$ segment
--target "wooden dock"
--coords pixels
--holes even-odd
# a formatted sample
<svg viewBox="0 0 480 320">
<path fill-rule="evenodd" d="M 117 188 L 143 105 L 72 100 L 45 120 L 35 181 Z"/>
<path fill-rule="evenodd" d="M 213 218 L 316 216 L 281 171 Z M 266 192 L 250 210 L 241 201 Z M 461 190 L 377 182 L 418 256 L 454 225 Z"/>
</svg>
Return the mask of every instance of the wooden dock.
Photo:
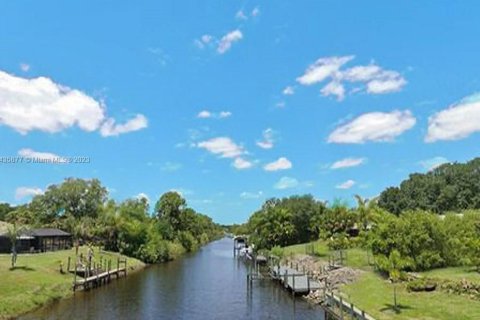
<svg viewBox="0 0 480 320">
<path fill-rule="evenodd" d="M 112 278 L 118 279 L 120 276 L 127 277 L 127 259 L 117 259 L 116 268 L 112 268 L 111 260 L 107 261 L 105 260 L 98 263 L 92 263 L 88 266 L 80 267 L 76 264 L 73 269 L 70 269 L 70 257 L 68 263 L 68 271 L 73 274 L 74 278 L 73 283 L 73 292 L 80 288 L 86 290 L 100 286 L 110 282 Z"/>
<path fill-rule="evenodd" d="M 292 292 L 292 294 L 307 294 L 314 290 L 318 290 L 324 287 L 319 282 L 314 280 L 312 276 L 307 272 L 294 269 L 284 265 L 280 265 L 271 268 L 270 273 L 271 277 L 275 280 L 279 281 L 283 284 L 285 288 Z"/>
</svg>

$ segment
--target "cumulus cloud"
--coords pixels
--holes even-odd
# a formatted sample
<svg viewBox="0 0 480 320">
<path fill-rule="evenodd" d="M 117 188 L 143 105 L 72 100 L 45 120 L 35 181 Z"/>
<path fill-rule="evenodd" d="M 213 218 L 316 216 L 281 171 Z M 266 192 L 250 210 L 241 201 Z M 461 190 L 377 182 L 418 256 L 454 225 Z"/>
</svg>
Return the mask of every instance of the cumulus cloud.
<svg viewBox="0 0 480 320">
<path fill-rule="evenodd" d="M 303 75 L 297 78 L 298 82 L 303 85 L 311 85 L 316 83 L 321 82 L 328 78 L 333 76 L 340 68 L 342 66 L 352 60 L 355 56 L 346 56 L 340 57 L 335 56 L 331 57 L 327 57 L 318 59 L 315 63 L 309 66 Z"/>
<path fill-rule="evenodd" d="M 480 93 L 477 93 L 462 100 L 458 103 L 454 104 L 448 108 L 441 111 L 429 117 L 428 124 L 428 131 L 424 141 L 428 142 L 433 142 L 443 140 L 457 140 L 465 138 L 476 132 L 480 132 Z"/>
<path fill-rule="evenodd" d="M 237 169 L 242 170 L 251 168 L 253 165 L 254 164 L 250 161 L 244 159 L 240 157 L 236 157 L 232 165 Z"/>
<path fill-rule="evenodd" d="M 361 84 L 361 87 L 355 87 L 349 93 L 359 92 L 364 90 L 370 94 L 384 94 L 399 91 L 408 83 L 399 72 L 391 70 L 386 70 L 375 64 L 354 66 L 346 69 L 341 68 L 355 58 L 355 56 L 336 56 L 320 58 L 313 64 L 309 66 L 303 75 L 297 78 L 297 82 L 303 85 L 310 85 L 322 82 L 327 80 L 329 81 L 320 91 L 323 96 L 335 96 L 339 102 L 343 100 L 346 94 L 346 84 L 351 83 Z"/>
<path fill-rule="evenodd" d="M 198 113 L 197 118 L 208 118 L 212 117 L 212 116 L 211 112 L 207 111 L 208 110 L 203 110 Z"/>
<path fill-rule="evenodd" d="M 106 119 L 104 104 L 82 92 L 56 83 L 49 78 L 41 77 L 30 79 L 19 77 L 0 71 L 0 124 L 10 127 L 22 134 L 36 130 L 45 132 L 54 133 L 76 126 L 85 131 L 90 132 L 98 130 L 104 126 L 112 128 L 113 119 Z M 131 131 L 132 125 L 138 129 L 139 122 L 145 122 L 141 128 L 146 127 L 146 118 L 142 115 L 138 115 L 135 119 L 128 121 L 125 127 L 120 126 L 116 131 L 120 133 Z"/>
<path fill-rule="evenodd" d="M 252 162 L 247 160 L 242 157 L 246 152 L 243 147 L 235 143 L 234 141 L 227 137 L 217 137 L 212 139 L 200 142 L 197 145 L 198 148 L 202 148 L 208 151 L 213 154 L 218 155 L 222 158 L 233 158 L 232 166 L 237 169 L 241 170 L 250 168 L 254 165 Z"/>
<path fill-rule="evenodd" d="M 212 139 L 200 142 L 196 145 L 200 148 L 206 149 L 206 150 L 223 158 L 233 158 L 241 156 L 245 152 L 243 148 L 235 143 L 234 141 L 227 137 L 217 137 Z"/>
<path fill-rule="evenodd" d="M 412 128 L 416 124 L 416 119 L 409 110 L 401 111 L 396 110 L 389 113 L 379 112 L 366 113 L 345 124 L 338 127 L 332 132 L 328 138 L 328 143 L 353 143 L 360 144 L 368 141 L 381 142 L 388 142 L 393 140 L 404 132 Z"/>
<path fill-rule="evenodd" d="M 35 159 L 45 161 L 43 162 L 56 163 L 54 164 L 61 163 L 65 163 L 67 162 L 66 158 L 53 153 L 43 152 L 38 152 L 28 148 L 25 148 L 18 151 L 18 155 L 22 157 Z"/>
<path fill-rule="evenodd" d="M 31 197 L 37 195 L 39 195 L 43 193 L 43 190 L 39 188 L 35 187 L 18 187 L 15 192 L 15 198 L 16 200 L 20 200 L 27 197 Z"/>
<path fill-rule="evenodd" d="M 283 190 L 286 189 L 295 188 L 299 186 L 299 183 L 297 179 L 289 177 L 282 177 L 274 186 L 275 189 Z"/>
<path fill-rule="evenodd" d="M 440 165 L 450 162 L 445 157 L 437 156 L 438 157 L 433 157 L 433 158 L 420 161 L 419 163 L 425 170 L 429 171 L 434 169 L 440 166 Z"/>
<path fill-rule="evenodd" d="M 292 168 L 292 164 L 288 159 L 284 157 L 280 157 L 279 159 L 273 162 L 269 163 L 264 166 L 264 170 L 269 171 L 273 171 L 286 170 Z"/>
<path fill-rule="evenodd" d="M 243 38 L 243 34 L 240 30 L 236 29 L 228 33 L 221 38 L 218 44 L 217 51 L 219 54 L 223 54 L 227 52 L 231 48 L 232 44 L 239 41 Z"/>
<path fill-rule="evenodd" d="M 267 128 L 267 129 L 263 131 L 263 140 L 256 143 L 257 145 L 258 146 L 263 149 L 270 149 L 274 147 L 275 138 L 275 134 L 276 134 L 274 130 L 270 128 Z"/>
<path fill-rule="evenodd" d="M 344 189 L 344 190 L 352 188 L 356 183 L 354 180 L 348 180 L 336 186 L 337 189 Z"/>
<path fill-rule="evenodd" d="M 146 128 L 148 125 L 148 121 L 146 117 L 138 113 L 135 117 L 129 120 L 123 124 L 116 124 L 114 119 L 110 118 L 106 120 L 103 124 L 100 129 L 100 134 L 105 137 L 113 136 L 117 136 L 121 134 L 140 130 Z"/>
<path fill-rule="evenodd" d="M 355 167 L 364 164 L 366 160 L 365 158 L 346 158 L 341 160 L 340 160 L 333 163 L 330 167 L 332 169 L 340 169 L 344 168 Z"/>
<path fill-rule="evenodd" d="M 341 82 L 335 80 L 330 82 L 324 87 L 320 91 L 323 96 L 328 96 L 332 95 L 336 97 L 338 101 L 342 101 L 344 99 L 345 95 L 345 88 Z"/>
</svg>

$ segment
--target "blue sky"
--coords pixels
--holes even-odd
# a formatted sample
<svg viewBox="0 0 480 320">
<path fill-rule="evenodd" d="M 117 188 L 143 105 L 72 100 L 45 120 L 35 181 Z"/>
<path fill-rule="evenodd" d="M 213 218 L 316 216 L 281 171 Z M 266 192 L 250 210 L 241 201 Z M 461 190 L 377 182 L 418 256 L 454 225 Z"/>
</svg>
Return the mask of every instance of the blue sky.
<svg viewBox="0 0 480 320">
<path fill-rule="evenodd" d="M 111 197 L 119 200 L 145 193 L 153 203 L 163 192 L 173 189 L 180 191 L 191 206 L 223 223 L 242 222 L 267 198 L 309 193 L 320 199 L 351 198 L 355 193 L 372 198 L 386 187 L 396 185 L 412 172 L 424 172 L 441 162 L 466 161 L 479 155 L 480 107 L 480 85 L 478 61 L 480 24 L 477 1 L 304 1 L 177 1 L 120 1 L 13 1 L 0 3 L 0 133 L 2 140 L 0 156 L 67 161 L 68 157 L 88 157 L 90 163 L 0 163 L 0 200 L 15 203 L 24 203 L 51 184 L 61 182 L 65 177 L 98 178 L 109 188 Z"/>
</svg>

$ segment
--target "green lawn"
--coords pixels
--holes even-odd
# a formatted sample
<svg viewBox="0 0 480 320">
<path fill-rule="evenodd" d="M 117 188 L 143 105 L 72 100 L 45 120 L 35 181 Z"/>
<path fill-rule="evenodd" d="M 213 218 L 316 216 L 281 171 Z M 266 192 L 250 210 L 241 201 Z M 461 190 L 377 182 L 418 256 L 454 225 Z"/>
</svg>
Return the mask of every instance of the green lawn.
<svg viewBox="0 0 480 320">
<path fill-rule="evenodd" d="M 393 300 L 393 288 L 391 284 L 378 275 L 372 272 L 367 272 L 362 275 L 360 279 L 354 283 L 344 286 L 341 290 L 344 297 L 349 301 L 378 319 L 393 320 L 419 319 L 424 320 L 444 320 L 460 319 L 458 320 L 480 319 L 480 301 L 475 301 L 459 295 L 443 293 L 439 291 L 414 293 L 407 291 L 404 285 L 399 285 L 397 292 L 397 300 L 401 307 L 398 313 L 394 312 L 392 308 Z"/>
<path fill-rule="evenodd" d="M 448 294 L 440 291 L 415 293 L 406 291 L 405 284 L 398 284 L 398 301 L 401 306 L 399 313 L 392 310 L 393 298 L 393 286 L 374 271 L 371 265 L 369 265 L 366 251 L 360 248 L 346 249 L 346 256 L 345 265 L 354 268 L 361 269 L 365 271 L 357 281 L 341 288 L 341 294 L 348 301 L 380 320 L 408 320 L 412 319 L 429 320 L 457 320 L 480 319 L 480 301 L 471 300 L 467 297 L 454 294 Z M 461 267 L 438 269 L 421 273 L 422 275 L 434 278 L 458 280 L 465 279 L 472 281 L 480 281 L 480 274 L 471 268 Z M 315 255 L 320 259 L 326 261 L 331 253 L 324 241 L 316 241 L 309 244 L 302 244 L 285 247 L 284 254 L 304 254 L 308 252 L 309 245 L 313 244 Z M 370 261 L 373 262 L 371 255 Z"/>
<path fill-rule="evenodd" d="M 68 250 L 38 254 L 23 254 L 18 256 L 16 269 L 11 270 L 11 255 L 0 255 L 0 319 L 6 319 L 27 312 L 52 301 L 67 297 L 72 294 L 72 287 L 73 276 L 69 274 L 60 274 L 60 261 L 64 262 L 64 271 L 67 267 L 67 260 L 69 256 L 74 257 L 75 255 L 74 250 Z M 99 260 L 101 255 L 106 259 L 111 259 L 113 266 L 118 257 L 126 258 L 118 254 L 107 252 L 100 254 L 95 249 L 95 258 Z M 127 258 L 127 263 L 129 270 L 139 269 L 145 265 L 141 261 L 131 258 Z M 80 250 L 85 256 L 87 249 L 82 247 Z"/>
<path fill-rule="evenodd" d="M 422 275 L 426 277 L 433 278 L 442 279 L 457 280 L 461 280 L 463 279 L 474 282 L 480 282 L 480 274 L 475 267 L 452 267 L 448 268 L 436 269 L 420 273 Z"/>
</svg>

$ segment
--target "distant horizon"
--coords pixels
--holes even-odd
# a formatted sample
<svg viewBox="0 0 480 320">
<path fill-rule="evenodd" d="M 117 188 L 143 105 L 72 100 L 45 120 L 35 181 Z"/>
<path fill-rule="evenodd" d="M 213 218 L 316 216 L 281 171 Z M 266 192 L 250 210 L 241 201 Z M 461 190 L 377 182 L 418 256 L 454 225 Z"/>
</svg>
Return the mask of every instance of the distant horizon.
<svg viewBox="0 0 480 320">
<path fill-rule="evenodd" d="M 2 3 L 0 55 L 0 133 L 3 143 L 0 154 L 0 201 L 17 205 L 26 203 L 50 185 L 60 183 L 67 177 L 89 179 L 98 178 L 117 202 L 143 194 L 154 203 L 163 192 L 175 190 L 182 194 L 189 206 L 222 224 L 243 223 L 266 199 L 308 194 L 323 200 L 344 199 L 352 203 L 355 193 L 370 199 L 389 186 L 396 186 L 411 173 L 424 173 L 443 163 L 464 162 L 480 156 L 480 80 L 477 68 L 480 44 L 470 36 L 480 25 L 473 3 L 427 2 L 421 4 L 366 1 L 293 3 L 286 1 L 210 2 L 150 1 L 141 4 L 84 2 L 76 3 L 26 1 Z"/>
</svg>

